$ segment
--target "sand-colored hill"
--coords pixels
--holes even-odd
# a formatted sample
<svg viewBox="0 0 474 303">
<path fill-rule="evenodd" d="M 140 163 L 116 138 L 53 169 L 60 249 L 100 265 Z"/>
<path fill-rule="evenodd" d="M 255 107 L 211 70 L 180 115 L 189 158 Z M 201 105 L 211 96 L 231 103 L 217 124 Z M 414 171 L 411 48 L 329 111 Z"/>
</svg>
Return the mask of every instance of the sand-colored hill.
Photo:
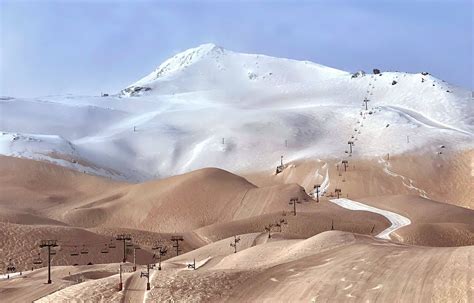
<svg viewBox="0 0 474 303">
<path fill-rule="evenodd" d="M 123 227 L 159 232 L 171 233 L 188 231 L 220 222 L 227 222 L 235 219 L 246 218 L 263 214 L 272 211 L 288 209 L 287 202 L 293 197 L 298 197 L 303 201 L 311 200 L 297 184 L 281 185 L 270 188 L 258 188 L 244 179 L 223 170 L 212 168 L 206 168 L 189 173 L 161 180 L 134 185 L 116 190 L 85 202 L 82 206 L 64 211 L 61 219 L 69 224 L 86 227 L 113 227 L 119 225 Z"/>
<path fill-rule="evenodd" d="M 407 217 L 411 220 L 412 224 L 397 230 L 391 235 L 393 239 L 404 243 L 411 244 L 429 246 L 461 246 L 474 245 L 474 210 L 431 200 L 417 196 L 409 195 L 398 195 L 392 196 L 374 197 L 359 199 L 363 203 L 398 213 Z"/>
<path fill-rule="evenodd" d="M 285 212 L 285 216 L 281 213 L 273 213 L 245 219 L 237 220 L 230 222 L 214 224 L 195 230 L 195 233 L 211 242 L 219 240 L 235 235 L 265 231 L 265 226 L 279 222 L 280 218 L 286 220 L 287 224 L 282 225 L 282 230 L 284 234 L 299 238 L 307 238 L 332 229 L 364 234 L 377 234 L 389 226 L 389 222 L 383 217 L 377 214 L 361 211 L 350 211 L 328 202 L 322 202 L 318 204 L 314 204 L 300 207 L 302 210 L 295 216 L 290 212 Z M 273 228 L 272 232 L 276 233 L 280 228 Z"/>
<path fill-rule="evenodd" d="M 363 160 L 339 176 L 334 163 L 325 166 L 331 179 L 325 195 L 318 204 L 307 194 L 313 182 L 322 182 L 326 173 L 321 162 L 316 175 L 312 162 L 290 165 L 281 175 L 264 177 L 250 176 L 261 188 L 243 178 L 220 169 L 208 168 L 165 179 L 138 184 L 120 183 L 71 171 L 51 164 L 1 156 L 0 168 L 0 231 L 3 272 L 9 258 L 21 270 L 31 269 L 33 260 L 39 252 L 38 241 L 44 239 L 58 239 L 57 253 L 53 258 L 55 285 L 43 285 L 46 274 L 44 267 L 26 273 L 26 277 L 0 281 L 1 298 L 30 301 L 42 298 L 40 302 L 51 302 L 76 300 L 153 302 L 158 301 L 326 301 L 365 300 L 394 301 L 466 301 L 471 295 L 472 266 L 469 262 L 473 254 L 474 232 L 474 210 L 419 197 L 424 192 L 415 181 L 387 175 L 379 161 Z M 141 247 L 136 253 L 138 265 L 153 262 L 153 246 L 160 243 L 168 247 L 161 272 L 153 268 L 151 273 L 152 291 L 145 292 L 145 279 L 140 277 L 141 266 L 137 272 L 124 274 L 125 291 L 117 293 L 115 289 L 118 278 L 116 271 L 123 256 L 122 243 L 113 239 L 119 233 L 131 234 L 134 244 Z M 331 191 L 340 186 L 344 194 L 365 204 L 406 216 L 412 223 L 393 232 L 391 241 L 373 238 L 391 224 L 386 218 L 373 212 L 348 210 L 330 202 Z M 176 257 L 170 237 L 182 234 L 181 255 Z M 291 197 L 299 197 L 296 216 L 288 203 Z M 81 249 L 83 244 L 89 250 L 87 255 L 72 256 L 71 252 Z M 240 237 L 237 254 L 230 245 L 234 236 Z M 189 270 L 187 264 L 196 259 L 197 270 Z M 372 195 L 393 192 L 398 194 L 363 197 L 365 191 Z M 263 228 L 273 223 L 270 239 Z M 129 262 L 134 258 L 130 247 L 126 255 Z M 111 246 L 106 254 L 101 252 L 105 245 Z M 282 220 L 286 222 L 280 227 L 274 224 Z M 460 247 L 426 247 L 422 246 L 464 246 Z M 45 261 L 44 250 L 40 256 Z"/>
<path fill-rule="evenodd" d="M 296 183 L 305 188 L 307 192 L 311 192 L 315 184 L 327 184 L 326 196 L 334 195 L 334 188 L 341 188 L 343 196 L 356 199 L 371 196 L 394 195 L 420 195 L 438 201 L 473 209 L 474 207 L 473 193 L 474 175 L 471 173 L 474 161 L 474 150 L 461 151 L 451 150 L 449 146 L 444 148 L 433 146 L 432 152 L 391 155 L 386 154 L 377 158 L 361 158 L 356 156 L 352 157 L 314 161 L 296 161 L 287 163 L 284 171 L 276 176 L 272 170 L 249 173 L 244 175 L 249 181 L 259 186 L 268 186 L 277 184 Z M 348 160 L 347 172 L 344 169 L 341 160 Z M 438 154 L 441 150 L 442 154 Z"/>
<path fill-rule="evenodd" d="M 43 223 L 53 223 L 84 227 L 119 227 L 161 232 L 184 232 L 215 223 L 254 216 L 281 209 L 287 209 L 287 202 L 292 197 L 298 197 L 302 200 L 310 200 L 298 185 L 293 184 L 276 186 L 264 189 L 258 188 L 243 178 L 219 169 L 209 168 L 161 180 L 148 182 L 141 184 L 129 184 L 114 182 L 101 178 L 80 173 L 47 163 L 9 157 L 0 157 L 1 180 L 0 217 L 5 222 L 12 222 L 24 224 Z"/>
<path fill-rule="evenodd" d="M 96 264 L 98 265 L 68 266 L 55 266 L 51 268 L 52 284 L 47 284 L 47 268 L 42 268 L 24 272 L 22 276 L 8 280 L 0 280 L 0 296 L 4 302 L 32 302 L 46 296 L 60 292 L 63 288 L 68 294 L 74 293 L 67 301 L 87 301 L 94 300 L 94 289 L 100 288 L 100 293 L 105 294 L 111 299 L 110 302 L 115 302 L 114 298 L 121 298 L 121 293 L 116 292 L 116 287 L 118 280 L 117 274 L 118 270 L 118 264 Z M 124 267 L 125 278 L 132 274 L 130 272 L 131 266 L 129 265 Z M 84 286 L 85 292 L 81 294 L 73 289 L 78 286 Z M 51 302 L 64 302 L 64 297 L 56 298 Z M 99 287 L 105 285 L 105 281 L 110 281 L 110 287 Z"/>
<path fill-rule="evenodd" d="M 110 236 L 104 236 L 79 228 L 63 226 L 47 225 L 24 225 L 4 223 L 0 223 L 0 236 L 2 243 L 0 250 L 2 257 L 0 272 L 4 273 L 7 261 L 11 259 L 18 271 L 23 271 L 47 266 L 47 248 L 40 249 L 39 245 L 41 240 L 53 239 L 57 240 L 58 245 L 55 249 L 56 255 L 52 257 L 52 265 L 70 265 L 77 264 L 82 265 L 90 263 L 111 263 L 120 262 L 123 257 L 123 245 Z M 152 260 L 152 253 L 146 250 L 137 250 L 137 263 L 144 264 Z M 38 256 L 38 252 L 43 263 L 38 265 L 32 263 Z M 131 251 L 128 251 L 127 258 L 129 261 L 134 259 Z M 111 244 L 116 247 L 108 247 L 107 253 L 102 253 L 103 249 Z M 87 254 L 80 253 L 85 247 Z M 75 252 L 79 252 L 78 256 L 71 256 Z"/>
<path fill-rule="evenodd" d="M 71 203 L 91 197 L 95 196 L 107 190 L 125 185 L 126 184 L 99 177 L 88 175 L 50 163 L 12 157 L 0 156 L 0 208 L 34 211 L 39 213 L 43 210 L 67 203 Z"/>
<path fill-rule="evenodd" d="M 412 222 L 419 223 L 464 223 L 468 224 L 473 223 L 474 214 L 474 210 L 469 209 L 436 201 L 413 195 L 395 195 L 391 196 L 371 197 L 357 199 L 360 201 L 369 205 L 382 208 L 399 213 L 409 218 Z"/>
<path fill-rule="evenodd" d="M 147 302 L 173 300 L 181 301 L 232 302 L 288 302 L 349 301 L 347 300 L 386 302 L 400 301 L 421 302 L 468 301 L 471 296 L 472 264 L 468 261 L 473 257 L 474 251 L 471 247 L 447 248 L 434 248 L 402 245 L 337 231 L 329 231 L 305 240 L 285 240 L 266 242 L 241 251 L 235 254 L 230 253 L 218 262 L 209 261 L 197 270 L 185 270 L 186 265 L 177 263 L 173 258 L 167 261 L 163 272 L 154 274 L 152 281 L 153 288 L 147 296 Z M 191 252 L 179 258 L 191 260 L 203 255 Z"/>
<path fill-rule="evenodd" d="M 4 268 L 9 258 L 21 269 L 31 268 L 33 259 L 39 251 L 38 244 L 40 240 L 55 239 L 64 246 L 53 260 L 53 264 L 58 265 L 109 262 L 116 262 L 122 258 L 118 248 L 113 248 L 107 256 L 100 253 L 100 249 L 114 241 L 117 247 L 122 244 L 113 240 L 117 234 L 126 233 L 132 235 L 133 243 L 142 247 L 137 259 L 137 263 L 143 263 L 142 252 L 147 252 L 149 257 L 152 253 L 151 248 L 160 241 L 171 248 L 170 238 L 177 233 L 184 236 L 184 242 L 180 244 L 183 253 L 218 240 L 239 234 L 264 231 L 264 227 L 281 219 L 284 212 L 288 224 L 281 227 L 285 237 L 301 238 L 308 237 L 332 228 L 368 234 L 382 230 L 388 226 L 387 220 L 377 214 L 349 211 L 328 203 L 316 203 L 297 184 L 286 184 L 259 188 L 240 177 L 219 169 L 204 169 L 171 178 L 139 184 L 118 183 L 68 170 L 52 164 L 17 158 L 0 157 L 0 171 L 3 175 L 1 190 L 5 195 L 0 196 L 0 219 L 4 227 L 2 236 L 7 239 L 0 248 L 8 253 L 2 259 Z M 69 256 L 76 245 L 79 249 L 84 245 L 92 252 L 86 256 Z M 302 203 L 297 205 L 297 216 L 290 216 L 291 207 L 288 203 L 291 197 L 298 197 Z M 60 192 L 62 198 L 57 200 L 50 198 Z M 14 193 L 19 193 L 18 201 Z M 274 227 L 272 233 L 278 229 Z"/>
<path fill-rule="evenodd" d="M 414 224 L 400 229 L 393 233 L 392 236 L 395 240 L 403 243 L 426 246 L 446 247 L 463 246 L 474 246 L 474 224 L 448 223 L 426 223 L 424 224 Z"/>
</svg>

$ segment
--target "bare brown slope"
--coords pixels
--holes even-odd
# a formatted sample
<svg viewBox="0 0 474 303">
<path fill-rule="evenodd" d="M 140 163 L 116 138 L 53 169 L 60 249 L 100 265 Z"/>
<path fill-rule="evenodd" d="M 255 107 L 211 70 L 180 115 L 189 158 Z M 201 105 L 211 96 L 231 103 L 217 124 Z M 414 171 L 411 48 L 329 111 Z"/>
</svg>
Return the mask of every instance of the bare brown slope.
<svg viewBox="0 0 474 303">
<path fill-rule="evenodd" d="M 298 197 L 302 200 L 310 198 L 295 184 L 282 185 L 264 189 L 260 189 L 243 178 L 217 168 L 208 168 L 165 179 L 138 184 L 118 183 L 102 178 L 79 173 L 53 164 L 10 157 L 0 157 L 1 186 L 0 191 L 0 221 L 26 224 L 64 224 L 81 227 L 118 227 L 144 230 L 163 233 L 185 232 L 211 224 L 259 215 L 284 207 L 291 197 Z"/>
<path fill-rule="evenodd" d="M 474 245 L 474 224 L 444 223 L 426 223 L 422 224 L 412 224 L 395 231 L 392 235 L 392 237 L 400 242 L 408 244 L 427 246 L 443 247 L 464 246 L 470 246 Z"/>
<path fill-rule="evenodd" d="M 358 199 L 360 202 L 380 208 L 395 212 L 407 217 L 411 220 L 412 224 L 397 230 L 392 235 L 393 238 L 401 242 L 409 244 L 432 246 L 457 246 L 474 245 L 474 210 L 431 200 L 417 196 L 407 195 L 398 195 L 394 196 L 374 197 Z"/>
<path fill-rule="evenodd" d="M 195 233 L 209 242 L 213 242 L 219 240 L 235 235 L 259 232 L 265 232 L 265 226 L 276 223 L 282 218 L 286 220 L 287 224 L 282 226 L 282 232 L 287 235 L 292 235 L 293 237 L 306 238 L 311 237 L 319 233 L 333 229 L 363 234 L 371 234 L 375 235 L 391 225 L 383 216 L 374 213 L 362 211 L 353 211 L 342 208 L 337 205 L 328 202 L 316 203 L 313 201 L 300 205 L 296 216 L 286 210 L 284 217 L 281 212 L 271 213 L 234 221 L 214 224 L 195 230 Z M 277 233 L 280 228 L 272 227 L 272 233 Z"/>
<path fill-rule="evenodd" d="M 94 233 L 80 228 L 62 226 L 40 225 L 35 226 L 3 223 L 0 223 L 0 239 L 2 239 L 0 247 L 0 273 L 7 271 L 4 267 L 10 258 L 18 270 L 26 270 L 32 267 L 43 267 L 47 265 L 47 256 L 46 249 L 39 249 L 39 240 L 54 239 L 58 241 L 59 246 L 54 249 L 58 252 L 52 259 L 52 265 L 66 265 L 95 263 L 105 263 L 120 262 L 123 257 L 123 250 L 121 245 L 113 237 L 100 235 Z M 138 262 L 143 263 L 151 260 L 151 254 L 142 249 L 138 256 Z M 76 256 L 70 256 L 73 251 L 82 249 L 84 244 L 89 253 Z M 44 263 L 40 265 L 34 265 L 32 262 L 39 252 Z M 108 243 L 114 243 L 116 247 L 108 249 L 108 253 L 101 253 L 101 251 Z"/>
<path fill-rule="evenodd" d="M 162 274 L 155 274 L 152 279 L 152 289 L 148 296 L 148 302 L 156 302 L 170 300 L 178 301 L 235 302 L 341 302 L 349 301 L 364 302 L 466 302 L 472 298 L 473 265 L 471 260 L 474 255 L 473 247 L 437 248 L 400 245 L 363 236 L 343 232 L 334 231 L 319 234 L 306 240 L 284 240 L 268 242 L 242 250 L 234 254 L 216 247 L 216 254 L 191 252 L 181 257 L 167 261 Z M 173 260 L 191 261 L 195 257 L 197 262 L 207 255 L 218 256 L 218 262 L 210 262 L 195 271 L 184 270 L 186 265 Z"/>
<path fill-rule="evenodd" d="M 115 291 L 118 279 L 117 274 L 118 264 L 112 264 L 108 265 L 100 264 L 101 265 L 71 266 L 55 266 L 51 268 L 52 285 L 45 283 L 48 275 L 46 268 L 37 269 L 32 272 L 24 272 L 21 278 L 0 281 L 0 297 L 3 302 L 35 302 L 39 299 L 50 294 L 61 293 L 61 289 L 69 291 L 85 283 L 85 293 L 89 295 L 84 299 L 85 294 L 76 292 L 72 297 L 65 299 L 60 297 L 46 302 L 98 302 L 101 300 L 95 300 L 97 293 L 97 288 L 102 286 L 102 282 L 99 278 L 105 276 L 111 276 L 106 288 L 100 290 L 101 292 L 109 295 L 109 302 L 120 302 L 120 292 Z M 125 273 L 125 278 L 131 274 Z M 79 283 L 82 281 L 90 281 L 86 282 Z"/>
<path fill-rule="evenodd" d="M 110 190 L 126 185 L 126 184 L 113 181 L 103 178 L 85 174 L 68 169 L 49 163 L 12 157 L 0 156 L 0 220 L 26 224 L 31 224 L 30 219 L 35 222 L 39 218 L 27 218 L 27 214 L 42 216 L 49 216 L 50 210 L 58 206 L 70 205 L 74 205 L 75 202 L 95 196 L 105 191 Z M 19 221 L 11 216 L 12 211 L 17 211 L 19 215 L 25 217 Z"/>
<path fill-rule="evenodd" d="M 357 199 L 357 201 L 380 208 L 395 212 L 407 217 L 414 223 L 459 223 L 474 224 L 474 210 L 469 209 L 432 200 L 413 195 L 392 195 L 394 196 L 370 197 Z"/>
<path fill-rule="evenodd" d="M 282 185 L 270 188 L 258 188 L 245 179 L 223 170 L 212 168 L 205 168 L 185 174 L 161 180 L 134 185 L 117 190 L 109 195 L 104 195 L 86 202 L 80 207 L 66 211 L 61 220 L 70 224 L 87 227 L 112 227 L 117 226 L 165 233 L 184 232 L 193 230 L 197 228 L 221 222 L 226 222 L 241 218 L 246 218 L 281 209 L 286 209 L 290 197 L 299 197 L 301 201 L 310 199 L 298 185 Z"/>
<path fill-rule="evenodd" d="M 358 241 L 324 252 L 272 267 L 251 277 L 233 289 L 229 296 L 229 301 L 268 302 L 280 301 L 284 302 L 339 301 L 353 300 L 363 302 L 423 302 L 427 301 L 440 302 L 466 302 L 472 298 L 471 284 L 473 277 L 472 270 L 474 265 L 469 260 L 473 258 L 474 250 L 470 247 L 448 248 L 435 248 L 399 246 L 388 243 Z"/>
<path fill-rule="evenodd" d="M 309 192 L 315 184 L 321 184 L 327 167 L 329 171 L 330 183 L 328 193 L 333 193 L 335 188 L 341 188 L 343 197 L 356 198 L 375 196 L 404 194 L 419 195 L 425 192 L 430 199 L 464 207 L 474 209 L 473 191 L 474 177 L 471 172 L 474 161 L 474 150 L 460 152 L 452 151 L 447 147 L 441 155 L 434 153 L 413 153 L 398 155 L 390 155 L 389 161 L 386 154 L 383 158 L 366 159 L 354 157 L 348 158 L 349 165 L 346 173 L 343 169 L 339 159 L 332 159 L 316 161 L 296 161 L 287 164 L 287 168 L 282 173 L 275 176 L 273 170 L 255 172 L 244 175 L 249 181 L 259 186 L 266 186 L 278 184 L 295 183 L 300 184 Z M 317 170 L 322 176 L 315 175 Z M 340 171 L 336 169 L 339 163 Z"/>
<path fill-rule="evenodd" d="M 63 220 L 72 224 L 93 227 L 97 226 L 110 227 L 118 226 L 160 232 L 184 232 L 202 226 L 214 223 L 218 220 L 228 218 L 226 211 L 235 204 L 239 203 L 247 190 L 255 188 L 255 186 L 244 179 L 220 169 L 208 168 L 161 180 L 148 182 L 131 186 L 87 201 L 79 208 L 66 211 Z"/>
</svg>

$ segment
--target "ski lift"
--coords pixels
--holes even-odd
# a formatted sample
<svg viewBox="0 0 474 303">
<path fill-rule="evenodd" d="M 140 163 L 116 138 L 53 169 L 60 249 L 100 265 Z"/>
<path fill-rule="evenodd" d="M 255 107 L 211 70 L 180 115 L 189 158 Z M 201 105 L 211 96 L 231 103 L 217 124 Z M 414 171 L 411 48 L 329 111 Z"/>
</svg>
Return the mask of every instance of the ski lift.
<svg viewBox="0 0 474 303">
<path fill-rule="evenodd" d="M 33 264 L 38 265 L 42 264 L 43 262 L 41 258 L 40 254 L 39 252 L 37 258 L 34 258 L 33 260 Z"/>
<path fill-rule="evenodd" d="M 88 250 L 86 248 L 84 244 L 83 247 L 80 252 L 82 254 L 88 254 Z"/>
<path fill-rule="evenodd" d="M 7 268 L 6 268 L 8 273 L 11 273 L 16 271 L 16 268 L 12 262 L 10 258 L 9 263 L 7 266 Z"/>
<path fill-rule="evenodd" d="M 52 249 L 51 248 L 50 255 L 56 255 L 57 254 L 56 250 Z"/>
<path fill-rule="evenodd" d="M 69 254 L 72 256 L 78 256 L 79 254 L 77 250 L 77 246 L 75 246 L 74 250 Z"/>
<path fill-rule="evenodd" d="M 105 243 L 105 249 L 104 247 L 101 251 L 102 254 L 105 254 L 109 252 L 108 247 L 107 243 L 106 245 Z"/>
<path fill-rule="evenodd" d="M 169 249 L 165 246 L 163 247 L 159 250 L 161 256 L 163 256 L 167 254 L 168 250 Z"/>
<path fill-rule="evenodd" d="M 151 249 L 154 250 L 159 250 L 164 246 L 161 242 L 160 240 L 159 242 L 153 245 Z"/>
<path fill-rule="evenodd" d="M 112 239 L 110 243 L 108 246 L 110 248 L 116 248 L 116 246 L 114 242 L 113 241 Z"/>
<path fill-rule="evenodd" d="M 128 247 L 132 247 L 135 245 L 131 242 L 127 242 L 126 245 Z"/>
</svg>

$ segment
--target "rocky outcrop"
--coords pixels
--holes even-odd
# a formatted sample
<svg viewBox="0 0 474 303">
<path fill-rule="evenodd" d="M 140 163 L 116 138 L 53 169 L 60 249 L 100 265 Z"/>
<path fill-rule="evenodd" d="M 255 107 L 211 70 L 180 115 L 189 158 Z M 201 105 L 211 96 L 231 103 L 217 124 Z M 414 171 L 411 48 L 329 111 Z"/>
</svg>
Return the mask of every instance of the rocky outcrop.
<svg viewBox="0 0 474 303">
<path fill-rule="evenodd" d="M 149 91 L 152 89 L 149 87 L 133 86 L 122 90 L 121 93 L 122 95 L 129 96 L 137 96 L 142 94 L 144 92 Z"/>
<path fill-rule="evenodd" d="M 367 74 L 362 70 L 360 70 L 352 74 L 351 78 L 358 78 L 363 77 Z"/>
</svg>

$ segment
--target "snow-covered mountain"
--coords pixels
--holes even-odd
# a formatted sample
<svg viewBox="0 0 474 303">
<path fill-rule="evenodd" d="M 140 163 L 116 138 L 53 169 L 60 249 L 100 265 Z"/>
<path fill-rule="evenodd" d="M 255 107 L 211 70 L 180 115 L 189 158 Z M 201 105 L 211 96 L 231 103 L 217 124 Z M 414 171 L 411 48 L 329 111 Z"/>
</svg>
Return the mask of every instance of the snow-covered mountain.
<svg viewBox="0 0 474 303">
<path fill-rule="evenodd" d="M 237 172 L 266 169 L 277 165 L 282 154 L 286 161 L 307 158 L 339 158 L 347 156 L 348 140 L 355 140 L 354 156 L 377 156 L 388 153 L 417 152 L 434 152 L 440 144 L 459 149 L 472 147 L 474 120 L 471 91 L 450 85 L 428 74 L 414 74 L 382 71 L 379 75 L 358 73 L 356 77 L 351 73 L 308 62 L 232 52 L 212 44 L 205 44 L 178 54 L 164 62 L 153 72 L 114 95 L 105 97 L 85 96 L 51 96 L 31 99 L 0 98 L 0 154 L 47 160 L 79 170 L 120 179 L 141 180 L 172 175 L 207 166 L 215 166 Z M 366 97 L 369 101 L 367 111 L 363 102 Z"/>
</svg>

